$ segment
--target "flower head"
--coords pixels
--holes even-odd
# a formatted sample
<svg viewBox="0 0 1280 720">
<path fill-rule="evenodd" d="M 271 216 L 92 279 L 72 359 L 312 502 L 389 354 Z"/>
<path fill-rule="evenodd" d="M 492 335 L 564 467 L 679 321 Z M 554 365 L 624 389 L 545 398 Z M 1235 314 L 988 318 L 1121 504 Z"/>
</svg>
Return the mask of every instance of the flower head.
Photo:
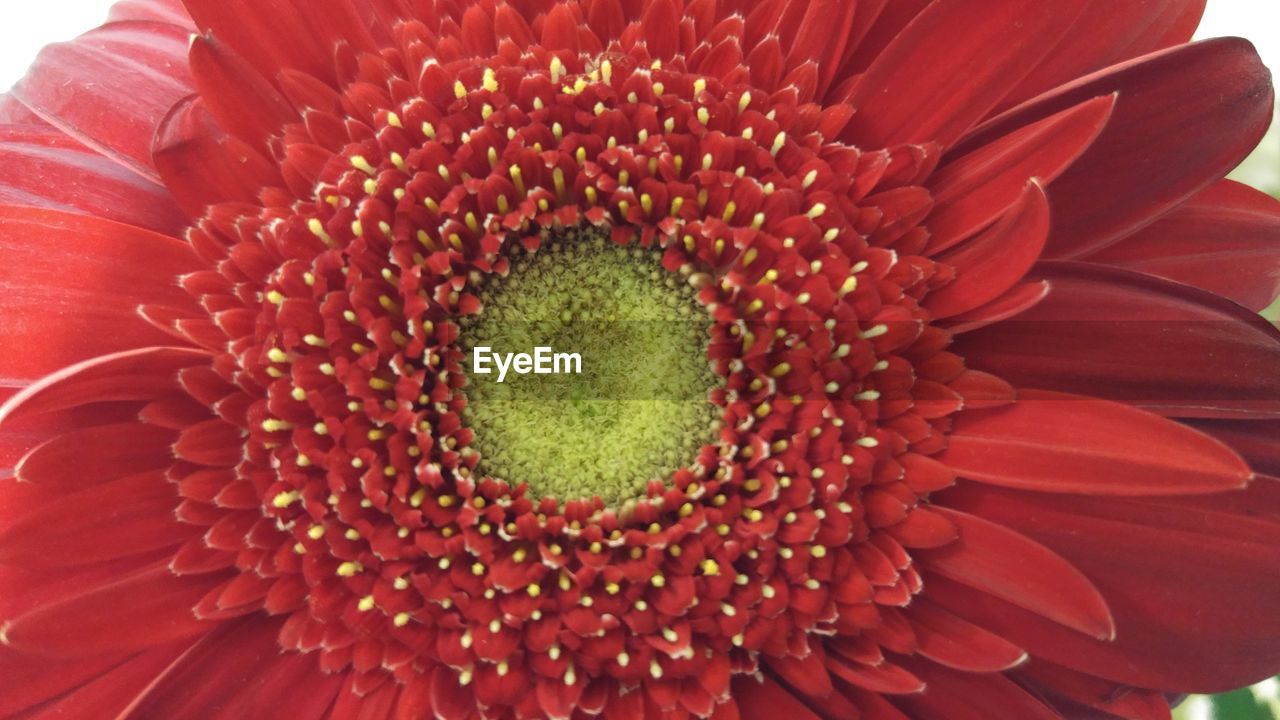
<svg viewBox="0 0 1280 720">
<path fill-rule="evenodd" d="M 0 414 L 4 458 L 0 666 L 25 681 L 0 710 L 133 717 L 398 717 L 573 717 L 1164 718 L 1173 694 L 1234 687 L 1276 672 L 1280 510 L 1274 432 L 1280 413 L 1280 333 L 1252 313 L 1275 298 L 1280 207 L 1223 176 L 1264 132 L 1272 109 L 1271 79 L 1243 41 L 1185 44 L 1201 10 L 1196 2 L 734 2 L 727 0 L 172 2 L 121 3 L 107 26 L 45 52 L 3 107 L 0 225 L 2 376 L 12 388 Z M 479 348 L 514 351 L 556 344 L 585 355 L 582 375 L 496 383 L 475 366 Z"/>
</svg>

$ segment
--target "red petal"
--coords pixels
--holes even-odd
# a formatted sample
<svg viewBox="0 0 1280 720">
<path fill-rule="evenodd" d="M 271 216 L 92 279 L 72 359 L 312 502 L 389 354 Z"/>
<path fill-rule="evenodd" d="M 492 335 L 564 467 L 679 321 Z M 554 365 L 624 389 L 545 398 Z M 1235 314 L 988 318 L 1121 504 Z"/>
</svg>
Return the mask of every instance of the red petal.
<svg viewBox="0 0 1280 720">
<path fill-rule="evenodd" d="M 1086 10 L 1073 29 L 1043 62 L 1039 64 L 1011 95 L 1009 100 L 1022 101 L 1088 74 L 1123 61 L 1190 40 L 1199 23 L 1207 0 L 1163 0 L 1156 2 L 1141 0 L 1085 0 Z"/>
<path fill-rule="evenodd" d="M 802 658 L 791 657 L 779 658 L 766 658 L 764 663 L 790 687 L 811 698 L 825 698 L 833 692 L 832 681 L 820 652 L 812 652 Z"/>
<path fill-rule="evenodd" d="M 52 127 L 11 94 L 12 93 L 0 93 L 0 122 L 9 125 L 20 125 L 44 128 Z"/>
<path fill-rule="evenodd" d="M 109 22 L 133 21 L 145 21 L 164 22 L 195 30 L 181 0 L 122 0 L 112 5 L 109 15 Z"/>
<path fill-rule="evenodd" d="M 44 604 L 10 621 L 6 627 L 7 644 L 22 651 L 52 657 L 81 657 L 149 648 L 205 633 L 212 626 L 195 618 L 191 610 L 195 604 L 222 576 L 208 575 L 177 578 L 161 563 L 95 584 L 65 587 L 60 598 Z"/>
<path fill-rule="evenodd" d="M 1248 42 L 1238 39 L 1217 39 L 1171 49 L 1102 71 L 1028 102 L 983 125 L 961 145 L 969 148 L 1097 96 L 1119 93 L 1111 121 L 1086 153 L 1049 188 L 1055 224 L 1048 245 L 1049 257 L 1073 258 L 1109 245 L 1145 226 L 1230 171 L 1257 145 L 1271 120 L 1274 100 L 1269 74 Z"/>
<path fill-rule="evenodd" d="M 41 502 L 28 502 L 9 510 L 0 530 L 0 562 L 44 568 L 95 563 L 177 546 L 199 532 L 198 528 L 178 523 L 172 514 L 178 501 L 174 488 L 159 471 L 89 485 L 76 493 L 60 488 L 44 495 Z M 95 518 L 88 526 L 67 518 Z"/>
<path fill-rule="evenodd" d="M 925 689 L 925 684 L 921 679 L 909 671 L 891 662 L 883 661 L 875 665 L 852 662 L 834 654 L 828 657 L 828 666 L 831 672 L 847 683 L 856 687 L 888 695 L 904 695 L 918 693 Z"/>
<path fill-rule="evenodd" d="M 1115 642 L 1099 643 L 1044 623 L 1009 606 L 925 582 L 930 591 L 952 595 L 945 601 L 948 608 L 1027 648 L 1035 656 L 1093 675 L 1128 684 L 1180 692 L 1218 692 L 1256 682 L 1280 670 L 1280 651 L 1272 640 L 1280 634 L 1280 616 L 1273 611 L 1280 603 L 1280 552 L 1276 552 L 1280 523 L 1203 507 L 1194 497 L 1178 500 L 1048 496 L 966 483 L 949 492 L 945 502 L 1008 525 L 1049 546 L 1087 574 L 1108 599 L 1118 630 Z"/>
<path fill-rule="evenodd" d="M 1049 284 L 1043 280 L 1019 284 L 999 298 L 981 307 L 951 318 L 947 329 L 954 335 L 965 333 L 1017 316 L 1033 307 L 1046 297 L 1049 291 Z"/>
<path fill-rule="evenodd" d="M 195 86 L 203 102 L 222 127 L 260 151 L 266 150 L 266 138 L 279 132 L 285 123 L 298 120 L 297 114 L 282 95 L 252 66 L 219 40 L 207 35 L 198 37 L 190 42 L 189 61 Z"/>
<path fill-rule="evenodd" d="M 1044 263 L 1034 274 L 1049 281 L 1051 290 L 1044 300 L 1017 318 L 959 337 L 954 350 L 975 367 L 992 372 L 1020 387 L 1035 387 L 1097 396 L 1138 405 L 1176 417 L 1279 417 L 1280 405 L 1280 330 L 1248 310 L 1202 290 L 1129 271 L 1079 263 Z"/>
<path fill-rule="evenodd" d="M 332 51 L 318 43 L 314 34 L 305 30 L 289 32 L 286 38 L 281 37 L 282 31 L 305 22 L 298 8 L 285 3 L 257 2 L 250 0 L 185 0 L 186 9 L 200 30 L 226 43 L 265 77 L 273 77 L 284 69 L 300 70 L 321 78 L 331 79 L 333 72 Z"/>
<path fill-rule="evenodd" d="M 1128 268 L 1195 286 L 1231 299 L 1256 312 L 1268 308 L 1280 292 L 1280 201 L 1246 185 L 1225 180 L 1206 189 L 1175 210 L 1140 232 L 1087 257 L 1087 261 Z"/>
<path fill-rule="evenodd" d="M 95 718 L 116 717 L 182 653 L 188 643 L 184 641 L 143 652 L 103 674 L 42 706 L 36 715 L 23 717 L 42 718 Z M 35 661 L 31 658 L 24 658 L 29 665 L 34 665 L 47 675 L 57 672 L 44 660 Z"/>
<path fill-rule="evenodd" d="M 796 68 L 811 60 L 817 64 L 821 76 L 816 95 L 822 97 L 835 78 L 838 65 L 851 41 L 850 31 L 858 17 L 859 3 L 842 0 L 823 0 L 807 3 L 803 15 L 796 28 L 788 28 L 778 34 L 780 39 L 790 42 L 787 64 L 788 68 Z"/>
<path fill-rule="evenodd" d="M 48 126 L 0 126 L 0 167 L 5 168 L 0 183 L 0 204 L 27 205 L 92 215 L 173 235 L 180 234 L 186 221 L 162 185 L 155 184 L 74 140 L 59 130 Z"/>
<path fill-rule="evenodd" d="M 928 181 L 935 203 L 934 210 L 925 223 L 931 234 L 929 250 L 935 252 L 948 248 L 996 220 L 1018 201 L 1030 179 L 1038 178 L 1047 186 L 1065 171 L 1095 140 L 1109 119 L 1115 102 L 1113 94 L 1092 99 L 1022 128 L 953 160 L 947 160 Z"/>
<path fill-rule="evenodd" d="M 913 660 L 908 666 L 928 684 L 927 692 L 896 699 L 898 703 L 919 720 L 992 720 L 996 719 L 1039 720 L 1062 720 L 1062 716 L 1002 674 L 977 674 L 958 672 L 928 662 Z"/>
<path fill-rule="evenodd" d="M 66 489 L 81 487 L 92 482 L 101 482 L 166 468 L 174 459 L 169 447 L 175 437 L 172 431 L 136 423 L 117 423 L 72 431 L 55 437 L 32 450 L 15 466 L 15 475 L 20 481 Z M 92 468 L 92 477 L 86 478 L 86 468 Z"/>
<path fill-rule="evenodd" d="M 732 692 L 742 720 L 775 720 L 779 718 L 787 718 L 791 720 L 819 720 L 818 716 L 813 713 L 793 695 L 776 682 L 766 677 L 762 679 L 746 676 L 739 676 L 733 681 Z"/>
<path fill-rule="evenodd" d="M 441 720 L 464 720 L 474 712 L 475 703 L 471 689 L 460 684 L 458 672 L 442 664 L 432 671 L 431 686 L 431 703 L 437 718 Z"/>
<path fill-rule="evenodd" d="M 962 671 L 986 673 L 1008 670 L 1025 662 L 1029 656 L 1021 648 L 985 630 L 962 619 L 930 601 L 926 593 L 915 599 L 906 612 L 917 637 L 919 654 L 943 665 Z"/>
<path fill-rule="evenodd" d="M 154 152 L 155 163 L 166 184 L 183 210 L 191 217 L 200 217 L 208 206 L 216 203 L 233 201 L 254 202 L 263 188 L 283 184 L 277 168 L 244 141 L 228 135 L 218 126 L 198 96 L 191 96 L 176 104 L 160 123 L 155 139 Z"/>
<path fill-rule="evenodd" d="M 1169 702 L 1164 694 L 1160 692 L 1127 687 L 1082 673 L 1075 672 L 1037 657 L 1036 661 L 1018 672 L 1018 676 L 1025 680 L 1030 680 L 1034 689 L 1046 690 L 1056 696 L 1066 698 L 1078 704 L 1104 711 L 1127 720 L 1171 720 Z"/>
<path fill-rule="evenodd" d="M 153 347 L 96 357 L 47 375 L 8 399 L 0 408 L 0 425 L 22 418 L 72 408 L 89 403 L 151 400 L 170 392 L 178 386 L 178 372 L 184 368 L 207 363 L 208 354 L 194 349 Z"/>
<path fill-rule="evenodd" d="M 1260 472 L 1280 478 L 1280 419 L 1266 421 L 1198 421 L 1191 424 L 1229 445 L 1248 461 L 1251 467 Z"/>
<path fill-rule="evenodd" d="M 174 281 L 178 275 L 198 269 L 198 261 L 185 243 L 141 229 L 96 218 L 43 209 L 0 207 L 0 265 L 8 270 L 0 280 L 0 344 L 9 349 L 0 358 L 0 378 L 35 378 L 86 358 L 132 348 L 171 343 L 172 339 L 137 316 L 136 307 L 143 303 L 191 305 L 191 299 Z"/>
<path fill-rule="evenodd" d="M 177 457 L 191 462 L 218 467 L 231 467 L 243 460 L 245 438 L 247 434 L 239 428 L 220 419 L 213 419 L 192 426 L 183 432 L 173 447 L 173 452 Z"/>
<path fill-rule="evenodd" d="M 280 624 L 257 616 L 207 635 L 167 669 L 130 708 L 129 718 L 207 718 L 211 720 L 232 720 L 286 716 L 300 720 L 317 720 L 326 716 L 342 683 L 343 675 L 322 673 L 315 655 L 282 653 L 276 639 Z"/>
<path fill-rule="evenodd" d="M 991 484 L 1050 492 L 1096 495 L 1175 495 L 1219 492 L 1243 487 L 1253 474 L 1243 460 L 1223 444 L 1188 427 L 1147 412 L 1113 402 L 1044 391 L 1021 391 L 1019 402 L 999 409 L 967 412 L 957 416 L 948 449 L 937 458 L 964 477 Z"/>
<path fill-rule="evenodd" d="M 1042 545 L 1008 528 L 968 514 L 938 507 L 939 511 L 959 528 L 959 538 L 955 543 L 937 550 L 919 551 L 918 558 L 925 567 L 941 575 L 1017 605 L 1093 637 L 1104 639 L 1114 636 L 1115 626 L 1106 602 L 1088 578 L 1063 558 Z"/>
<path fill-rule="evenodd" d="M 965 0 L 938 0 L 918 15 L 873 62 L 859 82 L 850 103 L 858 109 L 842 137 L 865 147 L 888 147 L 902 143 L 937 142 L 946 148 L 999 103 L 1066 33 L 1083 8 L 1077 3 L 1036 0 L 990 0 L 982 6 L 982 22 L 973 22 L 973 7 Z"/>
<path fill-rule="evenodd" d="M 643 39 L 651 56 L 658 59 L 666 60 L 672 58 L 679 49 L 679 33 L 676 29 L 680 26 L 681 16 L 680 5 L 674 0 L 653 0 L 647 2 L 640 22 Z"/>
<path fill-rule="evenodd" d="M 66 661 L 49 661 L 43 658 L 36 661 L 32 657 L 9 648 L 0 647 L 0 677 L 5 678 L 5 692 L 0 695 L 0 717 L 21 717 L 21 711 L 43 703 L 85 685 L 119 667 L 127 661 L 127 656 L 114 655 Z"/>
<path fill-rule="evenodd" d="M 51 45 L 42 50 L 26 77 L 14 87 L 13 94 L 43 118 L 85 144 L 130 167 L 152 180 L 159 181 L 151 162 L 151 140 L 159 121 L 173 104 L 193 91 L 185 59 L 189 30 L 168 23 L 131 22 L 111 23 L 93 30 L 72 41 Z"/>
<path fill-rule="evenodd" d="M 1033 179 L 1025 188 L 1021 197 L 999 222 L 990 229 L 952 252 L 942 255 L 938 261 L 955 267 L 956 277 L 952 282 L 929 294 L 924 305 L 936 318 L 947 318 L 973 310 L 997 299 L 1021 280 L 1039 258 L 1050 229 L 1048 201 L 1039 182 Z"/>
</svg>

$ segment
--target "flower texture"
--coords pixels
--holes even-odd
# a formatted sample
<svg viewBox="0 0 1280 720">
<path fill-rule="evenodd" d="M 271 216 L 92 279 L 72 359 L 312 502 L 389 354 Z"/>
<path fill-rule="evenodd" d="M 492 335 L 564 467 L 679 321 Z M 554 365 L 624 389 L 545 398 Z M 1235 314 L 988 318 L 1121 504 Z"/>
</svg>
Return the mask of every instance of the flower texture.
<svg viewBox="0 0 1280 720">
<path fill-rule="evenodd" d="M 1266 131 L 1274 102 L 1269 74 L 1244 40 L 1188 41 L 1205 3 L 1188 0 L 125 0 L 102 28 L 45 50 L 0 107 L 0 468 L 0 697 L 0 716 L 19 718 L 779 718 L 966 720 L 1164 719 L 1178 694 L 1232 689 L 1280 671 L 1280 332 L 1255 314 L 1278 294 L 1280 206 L 1224 176 Z M 496 382 L 469 371 L 469 347 L 515 345 L 545 331 L 597 363 L 583 376 Z"/>
</svg>

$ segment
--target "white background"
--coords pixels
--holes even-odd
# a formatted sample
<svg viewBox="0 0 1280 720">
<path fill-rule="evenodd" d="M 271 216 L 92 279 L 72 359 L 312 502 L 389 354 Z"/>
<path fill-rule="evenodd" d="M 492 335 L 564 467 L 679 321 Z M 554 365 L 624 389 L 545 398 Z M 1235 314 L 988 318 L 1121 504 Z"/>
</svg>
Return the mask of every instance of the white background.
<svg viewBox="0 0 1280 720">
<path fill-rule="evenodd" d="M 0 0 L 0 88 L 6 88 L 19 78 L 40 47 L 51 42 L 70 38 L 101 23 L 111 3 L 105 0 Z M 1209 0 L 1209 7 L 1201 32 L 1202 36 L 1238 35 L 1249 38 L 1258 46 L 1269 67 L 1280 74 L 1280 4 L 1272 0 Z"/>
</svg>

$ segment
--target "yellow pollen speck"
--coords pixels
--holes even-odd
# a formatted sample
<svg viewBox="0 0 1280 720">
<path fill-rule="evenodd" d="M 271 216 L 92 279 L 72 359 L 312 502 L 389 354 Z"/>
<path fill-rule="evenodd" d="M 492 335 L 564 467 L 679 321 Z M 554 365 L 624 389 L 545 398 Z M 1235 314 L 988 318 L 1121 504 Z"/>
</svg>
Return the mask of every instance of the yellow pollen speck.
<svg viewBox="0 0 1280 720">
<path fill-rule="evenodd" d="M 456 99 L 462 99 L 466 97 L 467 93 L 465 85 L 459 80 L 455 82 L 453 88 Z"/>
<path fill-rule="evenodd" d="M 272 501 L 272 505 L 277 508 L 284 508 L 301 499 L 301 493 L 296 490 L 283 492 L 276 495 Z"/>
<path fill-rule="evenodd" d="M 322 240 L 325 244 L 332 247 L 335 244 L 334 241 L 325 228 L 323 223 L 318 218 L 313 218 L 308 221 L 308 228 L 311 233 Z"/>
<path fill-rule="evenodd" d="M 375 600 L 371 594 L 360 599 L 357 607 L 360 612 L 367 612 L 373 609 L 375 605 Z"/>
<path fill-rule="evenodd" d="M 775 137 L 775 138 L 770 149 L 770 153 L 776 156 L 785 145 L 786 139 L 786 132 L 779 132 Z"/>
<path fill-rule="evenodd" d="M 363 566 L 361 563 L 354 561 L 347 561 L 349 562 L 344 562 L 338 566 L 336 574 L 342 577 L 351 577 L 363 571 Z"/>
<path fill-rule="evenodd" d="M 496 92 L 499 88 L 495 71 L 491 68 L 485 68 L 483 75 L 482 87 L 489 92 Z"/>
<path fill-rule="evenodd" d="M 397 627 L 403 627 L 407 625 L 411 618 L 410 613 L 402 612 L 393 617 L 393 624 Z"/>
<path fill-rule="evenodd" d="M 364 156 L 358 155 L 350 157 L 350 164 L 355 168 L 372 176 L 377 174 L 377 170 L 372 166 Z"/>
</svg>

